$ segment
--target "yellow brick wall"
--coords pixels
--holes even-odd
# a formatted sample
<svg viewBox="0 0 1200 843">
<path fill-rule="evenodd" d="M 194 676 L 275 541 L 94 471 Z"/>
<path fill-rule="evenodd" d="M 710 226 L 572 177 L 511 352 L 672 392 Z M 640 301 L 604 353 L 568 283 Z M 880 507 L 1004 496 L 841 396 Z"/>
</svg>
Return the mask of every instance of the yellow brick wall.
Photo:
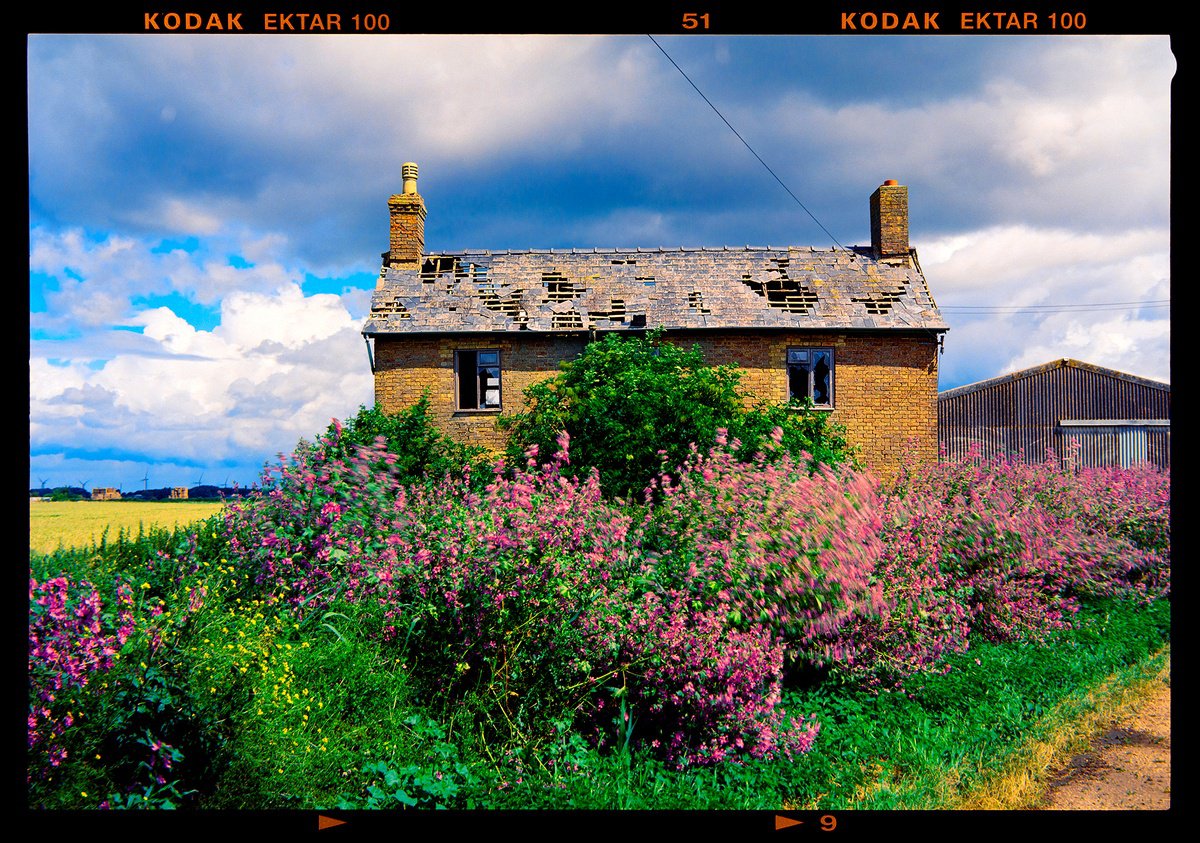
<svg viewBox="0 0 1200 843">
<path fill-rule="evenodd" d="M 851 442 L 858 445 L 865 463 L 884 476 L 894 474 L 904 453 L 929 462 L 937 458 L 937 343 L 933 335 L 818 333 L 777 333 L 758 335 L 693 332 L 670 339 L 684 346 L 699 344 L 709 365 L 736 364 L 743 369 L 742 387 L 756 398 L 778 403 L 787 399 L 786 352 L 788 347 L 828 347 L 834 349 L 834 420 L 845 425 Z M 572 359 L 583 349 L 583 338 L 505 335 L 496 337 L 379 337 L 375 343 L 375 397 L 389 413 L 414 404 L 428 388 L 435 421 L 455 440 L 499 450 L 504 446 L 504 435 L 495 428 L 496 411 L 456 411 L 455 405 L 454 351 L 461 349 L 499 349 L 501 353 L 503 411 L 512 412 L 522 408 L 522 391 L 533 382 L 558 372 L 558 362 Z"/>
<path fill-rule="evenodd" d="M 496 349 L 500 351 L 502 412 L 514 412 L 522 407 L 522 393 L 531 383 L 557 373 L 559 362 L 575 358 L 583 349 L 584 339 L 534 336 L 471 336 L 462 338 L 380 337 L 375 342 L 375 396 L 386 412 L 396 412 L 417 402 L 425 390 L 429 392 L 431 411 L 440 427 L 456 440 L 501 452 L 505 444 L 505 436 L 495 427 L 496 411 L 461 411 L 456 409 L 455 350 Z"/>
</svg>

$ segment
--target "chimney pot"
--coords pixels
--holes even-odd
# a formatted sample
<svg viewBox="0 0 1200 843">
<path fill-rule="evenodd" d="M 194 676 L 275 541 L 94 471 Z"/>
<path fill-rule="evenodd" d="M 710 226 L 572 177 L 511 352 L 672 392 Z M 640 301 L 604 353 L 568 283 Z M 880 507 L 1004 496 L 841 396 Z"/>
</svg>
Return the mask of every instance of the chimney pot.
<svg viewBox="0 0 1200 843">
<path fill-rule="evenodd" d="M 883 186 L 894 186 L 898 185 L 898 181 L 894 179 L 888 179 L 883 182 Z"/>
<path fill-rule="evenodd" d="M 408 195 L 413 195 L 417 193 L 416 187 L 416 183 L 418 176 L 418 165 L 413 162 L 406 162 L 402 164 L 403 194 Z"/>
</svg>

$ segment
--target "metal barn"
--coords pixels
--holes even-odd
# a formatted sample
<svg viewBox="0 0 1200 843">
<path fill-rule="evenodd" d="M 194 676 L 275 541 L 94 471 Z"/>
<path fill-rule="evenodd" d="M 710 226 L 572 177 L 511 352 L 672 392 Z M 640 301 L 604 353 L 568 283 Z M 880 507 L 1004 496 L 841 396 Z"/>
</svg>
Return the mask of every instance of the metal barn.
<svg viewBox="0 0 1200 843">
<path fill-rule="evenodd" d="M 1146 460 L 1166 470 L 1170 463 L 1170 385 L 1066 358 L 1021 371 L 942 392 L 938 396 L 938 444 L 947 459 L 963 458 L 976 446 L 983 457 L 1023 455 L 1026 461 L 1040 462 L 1051 449 L 1060 459 L 1081 467 L 1118 465 L 1126 467 Z"/>
</svg>

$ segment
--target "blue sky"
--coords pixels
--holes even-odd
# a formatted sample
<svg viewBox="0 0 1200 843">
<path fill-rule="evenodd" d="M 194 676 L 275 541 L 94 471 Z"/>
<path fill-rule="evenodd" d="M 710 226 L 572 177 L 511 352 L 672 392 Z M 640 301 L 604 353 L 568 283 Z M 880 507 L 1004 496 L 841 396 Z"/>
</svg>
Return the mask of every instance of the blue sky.
<svg viewBox="0 0 1200 843">
<path fill-rule="evenodd" d="M 146 472 L 151 486 L 255 481 L 264 462 L 374 399 L 366 349 L 359 333 L 388 236 L 387 197 L 401 188 L 400 163 L 419 162 L 428 249 L 831 244 L 828 236 L 796 205 L 646 37 L 32 35 L 28 43 L 30 243 L 30 483 L 141 486 Z M 682 37 L 662 36 L 659 42 L 841 244 L 869 243 L 868 196 L 886 178 L 909 186 L 912 243 L 949 325 L 940 373 L 942 390 L 1065 356 L 1169 382 L 1169 310 L 1164 307 L 1081 309 L 1088 304 L 1169 300 L 1170 86 L 1175 67 L 1168 37 Z"/>
</svg>

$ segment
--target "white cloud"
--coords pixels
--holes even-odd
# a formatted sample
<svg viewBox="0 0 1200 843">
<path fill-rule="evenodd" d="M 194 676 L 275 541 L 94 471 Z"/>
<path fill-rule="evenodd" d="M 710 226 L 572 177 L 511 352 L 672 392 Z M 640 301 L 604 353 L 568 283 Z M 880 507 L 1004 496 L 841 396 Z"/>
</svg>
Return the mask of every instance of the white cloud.
<svg viewBox="0 0 1200 843">
<path fill-rule="evenodd" d="M 799 90 L 778 97 L 768 113 L 773 132 L 765 138 L 775 160 L 792 161 L 790 177 L 796 184 L 861 183 L 865 163 L 870 161 L 869 179 L 897 178 L 913 186 L 914 226 L 939 214 L 943 230 L 955 216 L 971 215 L 974 222 L 1011 223 L 1015 221 L 1101 230 L 1165 224 L 1169 211 L 1171 80 L 1175 67 L 1166 37 L 1152 38 L 1080 39 L 1071 50 L 1030 50 L 1027 62 L 990 68 L 988 79 L 980 88 L 939 100 L 901 106 L 883 99 L 832 105 Z M 762 104 L 754 100 L 735 109 L 735 125 L 752 126 L 761 122 Z M 795 149 L 811 150 L 815 155 L 796 156 Z"/>
<path fill-rule="evenodd" d="M 1006 225 L 929 240 L 919 250 L 922 266 L 950 328 L 941 365 L 941 389 L 1066 357 L 1156 379 L 1169 380 L 1170 352 L 1170 312 L 1164 307 L 1105 309 L 1096 306 L 1170 300 L 1169 232 L 1164 229 L 1140 229 L 1106 235 Z M 978 312 L 955 310 L 963 306 L 1001 308 L 1065 306 L 1074 309 Z"/>
<path fill-rule="evenodd" d="M 359 322 L 348 313 L 338 296 L 331 294 L 306 295 L 295 285 L 288 285 L 268 295 L 249 292 L 235 292 L 226 297 L 222 303 L 222 321 L 216 333 L 233 345 L 244 350 L 252 350 L 267 341 L 277 342 L 288 348 L 297 348 L 316 340 L 324 339 L 341 330 L 360 327 Z"/>
<path fill-rule="evenodd" d="M 1170 237 L 1167 229 L 1140 229 L 1108 234 L 1082 233 L 1070 230 L 1017 225 L 991 227 L 932 239 L 916 244 L 924 271 L 934 287 L 939 304 L 1001 305 L 1101 301 L 1129 301 L 1167 297 Z"/>
<path fill-rule="evenodd" d="M 211 331 L 198 330 L 167 307 L 147 309 L 134 318 L 143 328 L 140 348 L 123 347 L 96 369 L 78 361 L 62 367 L 49 363 L 58 343 L 38 341 L 31 362 L 31 446 L 34 451 L 69 449 L 135 451 L 151 459 L 207 464 L 217 461 L 258 464 L 266 454 L 290 450 L 299 438 L 312 436 L 334 417 L 345 417 L 371 398 L 372 381 L 357 319 L 351 316 L 336 295 L 305 296 L 294 283 L 269 293 L 244 292 L 228 295 L 221 305 L 221 322 Z"/>
</svg>

